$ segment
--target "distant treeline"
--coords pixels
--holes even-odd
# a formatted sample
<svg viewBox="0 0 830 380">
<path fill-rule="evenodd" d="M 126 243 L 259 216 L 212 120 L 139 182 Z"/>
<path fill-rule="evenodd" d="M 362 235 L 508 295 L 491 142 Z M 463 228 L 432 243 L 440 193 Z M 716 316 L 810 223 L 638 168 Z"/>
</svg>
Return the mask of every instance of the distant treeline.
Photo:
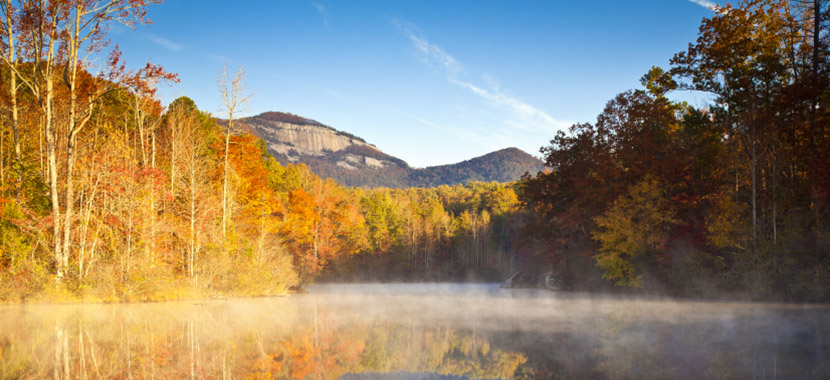
<svg viewBox="0 0 830 380">
<path fill-rule="evenodd" d="M 346 186 L 369 188 L 384 187 L 400 189 L 414 187 L 421 188 L 463 184 L 470 182 L 490 182 L 494 181 L 503 183 L 514 182 L 527 173 L 534 174 L 544 169 L 542 161 L 516 148 L 507 148 L 465 161 L 453 164 L 420 168 L 410 168 L 406 162 L 366 146 L 353 145 L 336 152 L 329 152 L 322 156 L 302 156 L 300 160 L 311 168 L 314 173 L 324 178 L 331 178 Z M 339 166 L 338 162 L 347 161 L 347 155 L 364 156 L 386 162 L 384 167 L 351 169 Z M 290 164 L 288 157 L 277 152 L 271 152 L 282 164 Z"/>
</svg>

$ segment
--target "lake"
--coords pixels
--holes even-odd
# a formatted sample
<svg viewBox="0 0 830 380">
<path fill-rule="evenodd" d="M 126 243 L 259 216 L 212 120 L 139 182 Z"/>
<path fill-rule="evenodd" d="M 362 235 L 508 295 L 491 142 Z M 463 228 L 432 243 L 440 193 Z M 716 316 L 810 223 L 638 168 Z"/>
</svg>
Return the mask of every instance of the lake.
<svg viewBox="0 0 830 380">
<path fill-rule="evenodd" d="M 150 379 L 188 378 L 237 379 L 465 379 L 472 378 L 657 379 L 667 378 L 758 379 L 830 379 L 830 306 L 753 303 L 680 301 L 540 290 L 500 289 L 497 284 L 393 284 L 314 285 L 307 293 L 284 297 L 131 304 L 29 305 L 0 307 L 0 378 L 93 379 L 97 378 Z"/>
</svg>

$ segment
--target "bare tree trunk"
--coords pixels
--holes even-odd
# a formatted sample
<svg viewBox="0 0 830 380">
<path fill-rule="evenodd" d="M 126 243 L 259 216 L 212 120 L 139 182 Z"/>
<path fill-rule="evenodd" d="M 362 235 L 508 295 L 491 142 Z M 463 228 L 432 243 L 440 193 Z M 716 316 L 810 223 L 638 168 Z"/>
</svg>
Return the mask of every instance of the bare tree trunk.
<svg viewBox="0 0 830 380">
<path fill-rule="evenodd" d="M 170 193 L 172 197 L 175 197 L 175 188 L 176 168 L 175 164 L 178 144 L 179 132 L 178 130 L 180 121 L 176 119 L 176 116 L 174 116 L 170 124 L 171 142 L 170 164 L 171 168 L 170 171 Z"/>
<path fill-rule="evenodd" d="M 86 212 L 82 207 L 79 212 L 83 218 L 79 239 L 78 262 L 78 267 L 79 271 L 78 275 L 79 279 L 83 279 L 84 275 L 84 263 L 90 222 L 91 218 L 93 203 L 95 199 L 100 181 L 100 177 L 97 177 L 95 182 L 92 186 L 91 192 L 86 201 Z M 85 200 L 81 199 L 81 205 L 83 206 Z"/>
<path fill-rule="evenodd" d="M 60 229 L 60 207 L 58 189 L 57 141 L 57 134 L 54 127 L 53 107 L 54 89 L 54 85 L 52 73 L 52 65 L 54 61 L 54 51 L 56 36 L 54 31 L 52 31 L 49 39 L 47 54 L 47 60 L 39 63 L 44 66 L 38 69 L 45 70 L 42 74 L 45 85 L 45 132 L 47 143 L 47 165 L 49 169 L 49 178 L 50 196 L 52 204 L 54 251 L 57 269 L 57 273 L 58 280 L 62 278 L 66 268 L 62 265 L 65 261 L 63 258 L 64 253 L 61 248 Z M 52 21 L 56 24 L 57 15 L 54 15 Z"/>
<path fill-rule="evenodd" d="M 67 151 L 65 175 L 65 206 L 63 227 L 64 231 L 63 236 L 63 250 L 61 266 L 68 269 L 68 261 L 71 250 L 71 232 L 73 212 L 74 196 L 74 182 L 73 184 L 74 169 L 75 137 L 71 132 L 67 139 Z M 75 116 L 72 112 L 70 118 Z"/>
<path fill-rule="evenodd" d="M 78 213 L 81 220 L 79 224 L 78 245 L 77 264 L 78 262 L 78 279 L 80 280 L 83 275 L 84 256 L 88 229 L 88 220 L 86 217 L 87 213 L 84 207 L 85 201 L 84 196 L 85 194 L 82 189 L 79 199 L 79 206 Z"/>
<path fill-rule="evenodd" d="M 38 140 L 39 165 L 39 172 L 43 181 L 45 182 L 47 181 L 48 173 L 45 172 L 44 163 L 44 147 L 43 149 L 44 141 L 44 128 L 38 128 L 39 139 Z M 39 120 L 41 125 L 45 125 L 45 120 Z"/>
<path fill-rule="evenodd" d="M 225 107 L 228 112 L 228 123 L 225 136 L 225 147 L 223 177 L 222 206 L 222 237 L 226 237 L 227 224 L 230 218 L 228 202 L 228 186 L 229 164 L 228 156 L 229 152 L 229 141 L 233 126 L 234 114 L 249 101 L 249 97 L 243 94 L 244 91 L 242 82 L 244 75 L 241 65 L 233 79 L 228 78 L 227 67 L 224 66 L 219 82 L 220 91 Z"/>
<path fill-rule="evenodd" d="M 74 185 L 73 181 L 74 157 L 76 145 L 76 139 L 79 129 L 77 113 L 77 93 L 76 89 L 77 67 L 81 11 L 82 3 L 78 2 L 75 8 L 74 30 L 69 44 L 69 54 L 66 68 L 69 76 L 67 84 L 69 91 L 70 98 L 69 109 L 69 120 L 67 140 L 66 172 L 65 185 L 65 203 L 63 247 L 63 255 L 61 264 L 64 268 L 68 268 L 68 258 L 70 254 L 71 233 L 74 201 Z"/>
<path fill-rule="evenodd" d="M 146 135 L 144 128 L 144 117 L 141 110 L 141 102 L 139 94 L 134 94 L 134 119 L 137 130 L 139 134 L 138 144 L 140 148 L 141 154 L 141 160 L 142 166 L 147 166 L 147 156 L 145 144 Z"/>
<path fill-rule="evenodd" d="M 191 190 L 190 209 L 190 245 L 188 265 L 189 274 L 192 279 L 194 275 L 195 259 L 195 249 L 196 245 L 195 238 L 195 194 L 192 188 Z M 193 178 L 191 175 L 191 180 Z"/>
<path fill-rule="evenodd" d="M 47 161 L 49 173 L 49 182 L 53 224 L 53 235 L 54 253 L 56 265 L 56 274 L 59 279 L 63 277 L 65 269 L 63 265 L 64 261 L 62 252 L 60 230 L 60 213 L 58 187 L 57 162 L 56 135 L 53 123 L 52 107 L 53 89 L 53 83 L 50 75 L 46 77 L 45 132 L 47 147 Z"/>
<path fill-rule="evenodd" d="M 149 237 L 146 245 L 146 249 L 148 256 L 151 268 L 155 267 L 155 251 L 154 253 L 155 245 L 156 212 L 155 208 L 156 206 L 156 189 L 155 185 L 151 183 L 150 192 L 150 205 L 149 212 L 150 216 Z M 151 167 L 155 170 L 155 157 L 156 153 L 155 144 L 155 127 L 151 132 Z"/>
<path fill-rule="evenodd" d="M 233 109 L 229 109 L 229 116 L 228 125 L 226 130 L 224 159 L 223 180 L 222 203 L 222 235 L 224 239 L 226 236 L 226 230 L 228 218 L 228 203 L 227 199 L 228 187 L 228 171 L 229 161 L 228 157 L 229 151 L 229 142 L 233 119 Z"/>
<path fill-rule="evenodd" d="M 12 79 L 10 91 L 16 91 L 16 80 L 20 79 L 28 88 L 39 105 L 43 115 L 42 129 L 47 141 L 47 166 L 53 224 L 53 253 L 56 266 L 56 274 L 59 281 L 63 276 L 65 268 L 62 267 L 63 257 L 60 241 L 60 209 L 58 191 L 57 142 L 57 134 L 54 127 L 53 103 L 54 95 L 54 82 L 55 44 L 59 37 L 58 28 L 58 21 L 59 13 L 53 9 L 49 12 L 43 2 L 37 2 L 31 10 L 30 16 L 35 18 L 36 22 L 32 23 L 31 33 L 33 52 L 32 72 L 28 79 L 21 74 L 14 63 L 14 52 L 10 44 L 10 52 L 8 57 L 4 55 L 0 56 L 12 73 Z M 6 20 L 7 32 L 13 28 L 11 3 L 7 0 L 1 4 L 6 14 Z M 16 110 L 16 93 L 14 97 Z M 13 37 L 9 42 L 13 42 Z"/>
<path fill-rule="evenodd" d="M 132 199 L 127 200 L 128 213 L 127 234 L 126 238 L 125 265 L 123 271 L 122 277 L 122 281 L 125 281 L 128 275 L 131 263 L 132 236 L 133 224 L 133 210 Z"/>
<path fill-rule="evenodd" d="M 196 253 L 196 205 L 195 201 L 196 193 L 196 162 L 195 147 L 191 146 L 190 162 L 188 163 L 190 166 L 189 181 L 190 203 L 190 245 L 188 261 L 188 270 L 191 280 L 194 280 Z"/>
<path fill-rule="evenodd" d="M 13 16 L 11 13 L 11 0 L 5 0 L 8 53 L 8 64 L 10 67 L 9 90 L 10 112 L 10 123 L 13 135 L 15 160 L 16 166 L 20 165 L 22 157 L 22 153 L 20 141 L 18 116 L 17 93 L 17 76 L 15 70 L 12 66 L 16 66 L 17 61 L 15 51 L 13 21 Z M 21 189 L 22 183 L 22 173 L 19 167 L 16 168 L 17 175 L 15 189 L 15 199 L 20 202 Z"/>
</svg>

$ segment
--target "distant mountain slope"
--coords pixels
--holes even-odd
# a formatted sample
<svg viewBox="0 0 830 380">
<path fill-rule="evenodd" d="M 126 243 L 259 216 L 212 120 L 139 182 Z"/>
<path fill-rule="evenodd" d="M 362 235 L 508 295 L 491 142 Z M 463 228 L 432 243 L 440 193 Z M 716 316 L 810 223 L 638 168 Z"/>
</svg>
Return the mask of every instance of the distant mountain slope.
<svg viewBox="0 0 830 380">
<path fill-rule="evenodd" d="M 518 179 L 526 172 L 534 174 L 545 169 L 542 161 L 517 148 L 507 148 L 465 161 L 454 164 L 430 167 L 414 170 L 410 176 L 410 182 L 418 187 L 431 187 L 443 185 L 450 185 L 472 181 L 485 181 L 510 182 Z"/>
<path fill-rule="evenodd" d="M 412 168 L 402 160 L 387 154 L 359 137 L 340 131 L 316 121 L 292 114 L 279 112 L 268 112 L 240 120 L 250 131 L 264 140 L 269 152 L 282 164 L 305 162 L 314 173 L 327 178 L 332 178 L 345 186 L 364 187 L 427 187 L 465 183 L 471 181 L 490 181 L 507 182 L 516 180 L 526 172 L 535 173 L 543 168 L 542 161 L 516 148 L 505 149 L 459 163 L 418 169 Z"/>
</svg>

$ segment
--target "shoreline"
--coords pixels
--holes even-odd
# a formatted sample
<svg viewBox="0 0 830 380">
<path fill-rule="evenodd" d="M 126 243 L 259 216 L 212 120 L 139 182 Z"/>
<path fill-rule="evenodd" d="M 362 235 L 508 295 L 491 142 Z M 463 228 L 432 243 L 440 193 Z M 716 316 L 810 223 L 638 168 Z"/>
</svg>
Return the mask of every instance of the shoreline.
<svg viewBox="0 0 830 380">
<path fill-rule="evenodd" d="M 86 304 L 91 305 L 114 304 L 145 304 L 192 301 L 221 300 L 253 298 L 283 298 L 295 294 L 304 293 L 305 289 L 289 290 L 281 293 L 265 294 L 257 294 L 253 295 L 249 294 L 221 294 L 221 293 L 179 297 L 163 298 L 127 299 L 107 299 L 88 297 L 62 299 L 38 298 L 38 295 L 24 300 L 0 300 L 0 307 L 7 306 L 42 305 L 81 305 Z"/>
<path fill-rule="evenodd" d="M 185 289 L 179 289 L 171 294 L 181 294 L 181 297 L 116 298 L 108 299 L 93 297 L 55 298 L 50 296 L 48 292 L 42 292 L 22 300 L 0 300 L 0 306 L 48 305 L 145 304 L 176 302 L 268 298 L 286 298 L 294 295 L 308 293 L 308 288 L 317 285 L 326 287 L 347 286 L 391 286 L 395 287 L 438 286 L 455 286 L 466 285 L 471 286 L 498 285 L 500 282 L 420 281 L 374 281 L 370 282 L 348 281 L 323 281 L 308 285 L 292 287 L 281 292 L 257 294 L 210 293 L 196 294 L 183 294 Z M 629 289 L 593 290 L 553 290 L 532 288 L 498 288 L 498 291 L 538 292 L 535 296 L 548 294 L 552 297 L 560 298 L 610 299 L 635 301 L 709 303 L 735 303 L 759 305 L 772 305 L 826 308 L 830 307 L 830 302 L 814 302 L 801 300 L 771 299 L 764 300 L 746 296 L 722 294 L 716 297 L 672 295 L 661 292 L 635 291 Z M 396 295 L 392 292 L 367 293 L 367 295 Z M 471 296 L 486 294 L 481 292 L 470 292 Z M 412 295 L 404 292 L 398 295 Z M 456 295 L 466 295 L 461 292 Z"/>
</svg>

